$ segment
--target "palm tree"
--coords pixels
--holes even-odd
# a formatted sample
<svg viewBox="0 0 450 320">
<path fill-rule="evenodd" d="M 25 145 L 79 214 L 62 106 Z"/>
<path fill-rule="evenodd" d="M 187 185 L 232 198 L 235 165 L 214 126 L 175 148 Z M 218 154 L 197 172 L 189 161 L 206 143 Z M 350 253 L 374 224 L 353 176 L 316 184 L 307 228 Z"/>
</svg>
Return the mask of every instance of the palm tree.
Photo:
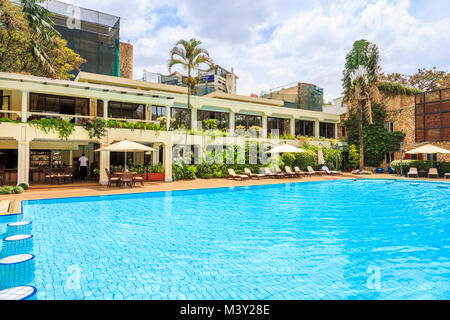
<svg viewBox="0 0 450 320">
<path fill-rule="evenodd" d="M 168 65 L 169 72 L 171 72 L 173 66 L 180 65 L 187 71 L 187 75 L 186 84 L 188 88 L 188 108 L 191 115 L 191 111 L 190 97 L 195 87 L 199 80 L 198 73 L 200 71 L 207 71 L 214 68 L 214 64 L 207 50 L 201 47 L 202 42 L 193 38 L 188 41 L 184 40 L 179 40 L 175 45 L 170 52 L 170 59 Z M 184 150 L 187 151 L 187 137 L 188 131 L 186 128 L 185 146 Z M 201 69 L 202 66 L 207 66 L 206 70 Z M 196 73 L 198 77 L 194 77 Z"/>
<path fill-rule="evenodd" d="M 31 36 L 30 39 L 31 47 L 33 56 L 40 60 L 43 66 L 48 70 L 51 75 L 56 76 L 56 73 L 52 65 L 52 62 L 47 53 L 50 50 L 55 49 L 58 45 L 56 39 L 60 37 L 59 32 L 54 27 L 54 23 L 50 18 L 52 14 L 44 7 L 37 3 L 43 0 L 21 0 L 15 2 L 21 7 L 26 19 L 28 22 L 28 28 Z"/>
<path fill-rule="evenodd" d="M 344 102 L 347 103 L 347 117 L 351 114 L 356 114 L 358 121 L 358 127 L 360 151 L 360 169 L 364 169 L 364 147 L 363 124 L 364 116 L 366 115 L 370 124 L 372 124 L 372 101 L 378 97 L 377 78 L 377 74 L 379 67 L 379 54 L 378 47 L 366 40 L 359 40 L 354 43 L 351 51 L 347 54 L 345 68 L 343 72 Z"/>
</svg>

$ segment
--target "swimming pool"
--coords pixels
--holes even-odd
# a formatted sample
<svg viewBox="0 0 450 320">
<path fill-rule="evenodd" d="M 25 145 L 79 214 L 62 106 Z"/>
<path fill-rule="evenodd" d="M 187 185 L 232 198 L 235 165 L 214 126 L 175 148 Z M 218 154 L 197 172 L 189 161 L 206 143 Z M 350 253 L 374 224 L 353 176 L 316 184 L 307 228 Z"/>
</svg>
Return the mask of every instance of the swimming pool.
<svg viewBox="0 0 450 320">
<path fill-rule="evenodd" d="M 257 186 L 49 200 L 23 202 L 23 219 L 33 221 L 35 267 L 33 284 L 37 289 L 37 299 L 450 299 L 450 191 L 449 184 L 361 180 L 356 182 L 342 180 Z"/>
</svg>

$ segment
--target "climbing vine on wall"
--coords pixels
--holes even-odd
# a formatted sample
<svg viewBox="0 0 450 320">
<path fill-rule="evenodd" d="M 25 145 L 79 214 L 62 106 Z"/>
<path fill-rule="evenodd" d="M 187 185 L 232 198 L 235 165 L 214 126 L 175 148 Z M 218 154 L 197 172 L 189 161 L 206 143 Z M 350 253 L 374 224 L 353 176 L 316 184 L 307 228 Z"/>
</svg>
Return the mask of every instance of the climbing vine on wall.
<svg viewBox="0 0 450 320">
<path fill-rule="evenodd" d="M 67 140 L 69 136 L 73 133 L 75 124 L 70 122 L 70 120 L 66 120 L 59 118 L 44 118 L 40 119 L 36 119 L 29 121 L 30 124 L 38 128 L 46 133 L 48 133 L 51 131 L 57 132 L 60 138 Z"/>
<path fill-rule="evenodd" d="M 399 131 L 390 132 L 386 130 L 385 125 L 386 115 L 385 106 L 380 104 L 372 104 L 373 124 L 369 124 L 368 120 L 365 118 L 363 122 L 364 146 L 365 165 L 375 167 L 380 165 L 386 152 L 393 152 L 399 150 L 400 142 L 404 141 L 405 135 L 403 132 Z M 348 144 L 351 145 L 353 144 L 359 149 L 358 123 L 355 115 L 351 115 L 348 120 L 345 121 L 344 124 L 348 133 Z"/>
</svg>

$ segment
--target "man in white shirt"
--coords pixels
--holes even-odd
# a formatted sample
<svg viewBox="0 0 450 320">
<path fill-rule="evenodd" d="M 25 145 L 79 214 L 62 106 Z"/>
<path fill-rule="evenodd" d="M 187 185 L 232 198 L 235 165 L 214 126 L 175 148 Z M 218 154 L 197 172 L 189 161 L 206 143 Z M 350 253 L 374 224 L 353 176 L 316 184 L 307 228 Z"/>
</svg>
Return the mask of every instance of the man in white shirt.
<svg viewBox="0 0 450 320">
<path fill-rule="evenodd" d="M 82 180 L 86 180 L 87 179 L 88 165 L 88 159 L 85 155 L 84 152 L 80 158 L 79 156 L 78 162 L 79 160 L 80 173 L 80 177 Z"/>
</svg>

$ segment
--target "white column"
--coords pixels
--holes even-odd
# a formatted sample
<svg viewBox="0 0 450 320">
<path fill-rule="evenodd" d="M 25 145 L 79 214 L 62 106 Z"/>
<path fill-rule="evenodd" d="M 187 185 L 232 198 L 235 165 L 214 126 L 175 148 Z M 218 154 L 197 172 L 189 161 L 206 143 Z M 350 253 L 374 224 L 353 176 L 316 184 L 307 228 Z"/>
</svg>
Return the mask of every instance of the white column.
<svg viewBox="0 0 450 320">
<path fill-rule="evenodd" d="M 267 130 L 267 115 L 264 114 L 262 117 L 262 128 L 263 130 Z"/>
<path fill-rule="evenodd" d="M 290 134 L 293 136 L 295 136 L 295 118 L 291 117 L 293 118 L 290 118 Z"/>
<path fill-rule="evenodd" d="M 335 135 L 335 139 L 339 138 L 338 137 L 338 123 L 335 123 L 334 126 Z"/>
<path fill-rule="evenodd" d="M 73 150 L 69 150 L 69 166 L 72 167 L 73 167 Z"/>
<path fill-rule="evenodd" d="M 168 131 L 170 129 L 171 115 L 171 110 L 170 106 L 166 106 L 166 127 Z"/>
<path fill-rule="evenodd" d="M 232 135 L 234 133 L 235 129 L 235 112 L 231 111 L 229 113 L 229 131 Z"/>
<path fill-rule="evenodd" d="M 29 184 L 29 177 L 30 155 L 30 147 L 29 142 L 20 142 L 19 140 L 18 145 L 18 165 L 17 182 L 18 184 L 23 183 Z"/>
<path fill-rule="evenodd" d="M 108 183 L 108 179 L 105 168 L 106 169 L 110 170 L 110 153 L 106 151 L 101 151 L 100 154 L 99 173 L 100 177 L 99 182 L 100 184 L 105 185 Z M 101 143 L 100 147 L 103 147 L 107 145 L 106 143 Z"/>
<path fill-rule="evenodd" d="M 197 109 L 193 108 L 191 110 L 191 129 L 193 130 L 200 129 L 202 128 L 197 128 Z"/>
<path fill-rule="evenodd" d="M 109 100 L 103 100 L 103 116 L 106 121 L 108 118 L 108 104 Z M 105 174 L 106 176 L 106 173 Z"/>
<path fill-rule="evenodd" d="M 314 136 L 317 138 L 321 137 L 319 135 L 320 121 L 318 120 L 315 121 Z"/>
<path fill-rule="evenodd" d="M 21 115 L 22 122 L 27 122 L 28 114 L 28 102 L 29 92 L 27 91 L 21 91 L 22 95 L 21 96 L 21 111 L 22 117 Z"/>
<path fill-rule="evenodd" d="M 164 168 L 165 182 L 172 182 L 172 149 L 173 145 L 164 145 L 163 157 L 164 161 Z"/>
</svg>

